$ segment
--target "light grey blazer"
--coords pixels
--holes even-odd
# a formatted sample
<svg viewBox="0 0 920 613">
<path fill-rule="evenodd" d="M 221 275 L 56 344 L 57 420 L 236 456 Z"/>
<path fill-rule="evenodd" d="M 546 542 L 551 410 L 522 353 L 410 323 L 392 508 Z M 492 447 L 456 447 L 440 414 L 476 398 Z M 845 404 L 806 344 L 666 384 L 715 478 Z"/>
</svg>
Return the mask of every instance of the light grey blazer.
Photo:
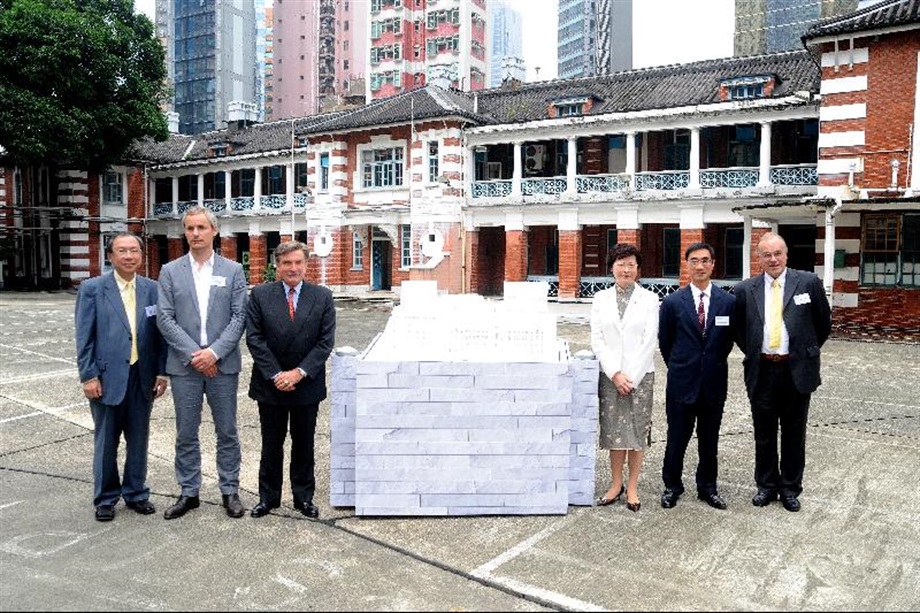
<svg viewBox="0 0 920 613">
<path fill-rule="evenodd" d="M 166 373 L 177 377 L 189 374 L 193 371 L 189 365 L 192 353 L 202 348 L 200 344 L 200 314 L 190 260 L 187 254 L 163 266 L 160 272 L 158 294 L 157 325 L 168 346 Z M 240 264 L 215 254 L 206 323 L 209 346 L 218 356 L 218 370 L 224 374 L 240 373 L 241 359 L 239 343 L 245 329 L 247 286 L 243 269 Z M 224 278 L 223 282 L 214 280 Z"/>
</svg>

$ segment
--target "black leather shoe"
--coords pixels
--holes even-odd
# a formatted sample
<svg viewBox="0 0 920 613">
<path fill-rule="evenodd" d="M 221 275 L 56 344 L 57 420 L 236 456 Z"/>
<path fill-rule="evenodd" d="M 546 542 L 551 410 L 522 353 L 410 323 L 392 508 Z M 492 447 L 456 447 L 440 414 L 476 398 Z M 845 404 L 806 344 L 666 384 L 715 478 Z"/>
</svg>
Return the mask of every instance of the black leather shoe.
<svg viewBox="0 0 920 613">
<path fill-rule="evenodd" d="M 192 509 L 197 509 L 200 505 L 200 500 L 198 496 L 190 496 L 180 495 L 175 504 L 168 508 L 164 513 L 164 518 L 168 520 L 178 518 L 182 516 Z"/>
<path fill-rule="evenodd" d="M 238 495 L 239 494 L 222 495 L 223 505 L 226 510 L 226 514 L 230 517 L 235 518 L 243 517 L 245 511 L 244 507 Z"/>
<path fill-rule="evenodd" d="M 723 510 L 727 509 L 727 504 L 721 496 L 714 492 L 698 492 L 698 498 L 702 500 L 715 509 Z"/>
<path fill-rule="evenodd" d="M 95 518 L 97 521 L 104 522 L 113 520 L 115 516 L 115 511 L 114 506 L 110 505 L 102 505 L 95 508 Z"/>
<path fill-rule="evenodd" d="M 125 503 L 127 508 L 133 510 L 139 514 L 146 515 L 155 513 L 155 506 L 148 500 L 144 500 L 140 501 L 129 501 Z"/>
<path fill-rule="evenodd" d="M 801 504 L 795 496 L 791 495 L 782 495 L 780 498 L 782 504 L 785 510 L 792 512 L 798 512 L 801 508 Z"/>
<path fill-rule="evenodd" d="M 607 506 L 619 501 L 621 497 L 625 491 L 625 486 L 621 486 L 619 493 L 615 496 L 611 498 L 603 497 L 599 498 L 596 502 L 597 506 Z"/>
<path fill-rule="evenodd" d="M 251 517 L 255 518 L 259 518 L 264 516 L 268 514 L 272 510 L 278 508 L 278 505 L 270 505 L 262 501 L 260 501 L 251 509 L 250 513 Z"/>
<path fill-rule="evenodd" d="M 319 511 L 317 507 L 313 504 L 312 499 L 311 501 L 301 502 L 294 502 L 294 508 L 300 511 L 304 515 L 314 519 L 319 517 Z"/>
<path fill-rule="evenodd" d="M 661 499 L 661 506 L 666 509 L 675 507 L 681 494 L 675 490 L 670 488 L 666 488 L 662 494 Z"/>
<path fill-rule="evenodd" d="M 752 499 L 752 505 L 759 507 L 764 507 L 768 505 L 773 501 L 777 499 L 777 492 L 765 489 L 758 489 L 758 491 Z"/>
</svg>

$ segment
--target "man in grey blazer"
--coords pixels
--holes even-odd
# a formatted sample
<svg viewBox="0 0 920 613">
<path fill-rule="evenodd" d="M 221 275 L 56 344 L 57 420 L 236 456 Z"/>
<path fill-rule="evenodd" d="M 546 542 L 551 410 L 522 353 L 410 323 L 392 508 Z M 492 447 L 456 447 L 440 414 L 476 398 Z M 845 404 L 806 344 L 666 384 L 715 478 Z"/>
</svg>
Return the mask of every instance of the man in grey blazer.
<svg viewBox="0 0 920 613">
<path fill-rule="evenodd" d="M 164 266 L 160 272 L 157 323 L 168 346 L 166 369 L 171 378 L 176 417 L 175 470 L 181 492 L 176 503 L 164 513 L 166 519 L 178 518 L 200 505 L 199 495 L 202 479 L 200 446 L 198 438 L 204 395 L 210 406 L 217 439 L 217 469 L 222 500 L 228 517 L 242 517 L 244 509 L 238 494 L 241 451 L 236 422 L 238 381 L 241 368 L 240 340 L 245 329 L 246 279 L 241 265 L 214 253 L 213 243 L 218 231 L 218 222 L 212 211 L 196 206 L 186 211 L 182 219 L 185 235 L 190 247 L 189 253 Z"/>
<path fill-rule="evenodd" d="M 262 444 L 259 474 L 259 503 L 252 508 L 251 517 L 259 518 L 280 506 L 282 492 L 284 444 L 288 429 L 291 435 L 290 476 L 294 507 L 307 517 L 318 518 L 319 512 L 313 501 L 315 489 L 314 462 L 314 437 L 319 404 L 326 396 L 325 364 L 334 346 L 336 318 L 332 294 L 328 289 L 304 281 L 308 251 L 304 244 L 294 241 L 277 246 L 274 256 L 280 280 L 254 287 L 247 308 L 247 343 L 254 362 L 248 395 L 258 402 Z"/>
<path fill-rule="evenodd" d="M 792 512 L 799 511 L 805 460 L 805 440 L 810 397 L 820 384 L 820 350 L 832 330 L 830 307 L 821 281 L 815 274 L 787 268 L 788 251 L 784 238 L 770 231 L 759 240 L 757 251 L 764 272 L 735 285 L 736 307 L 733 325 L 736 341 L 744 354 L 744 376 L 752 413 L 755 441 L 755 479 L 758 490 L 752 501 L 753 506 L 763 507 L 779 497 L 785 509 Z M 778 426 L 782 434 L 778 445 Z"/>
<path fill-rule="evenodd" d="M 84 281 L 79 287 L 75 309 L 77 363 L 84 394 L 89 401 L 94 425 L 94 451 L 93 468 L 95 520 L 110 521 L 115 518 L 115 505 L 122 497 L 127 507 L 141 514 L 155 513 L 146 483 L 149 424 L 153 400 L 162 396 L 166 389 L 165 364 L 166 353 L 156 326 L 157 287 L 155 282 L 136 274 L 143 262 L 143 246 L 137 235 L 123 231 L 112 238 L 106 249 L 115 272 Z M 126 445 L 123 480 L 118 476 L 118 446 L 123 433 Z"/>
</svg>

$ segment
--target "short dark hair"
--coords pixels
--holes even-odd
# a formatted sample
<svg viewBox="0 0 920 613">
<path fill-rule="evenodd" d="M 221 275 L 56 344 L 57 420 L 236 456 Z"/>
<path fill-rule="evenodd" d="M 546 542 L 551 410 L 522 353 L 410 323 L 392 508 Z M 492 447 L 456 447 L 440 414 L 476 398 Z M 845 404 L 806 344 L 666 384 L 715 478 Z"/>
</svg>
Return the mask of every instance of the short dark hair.
<svg viewBox="0 0 920 613">
<path fill-rule="evenodd" d="M 143 242 L 141 238 L 135 234 L 129 231 L 124 231 L 118 233 L 111 237 L 109 239 L 106 245 L 106 253 L 111 254 L 113 253 L 113 246 L 116 239 L 123 237 L 131 237 L 135 239 L 138 243 L 139 248 L 143 253 L 144 247 Z"/>
<path fill-rule="evenodd" d="M 276 265 L 282 257 L 288 254 L 299 250 L 303 252 L 305 259 L 309 257 L 308 246 L 298 241 L 287 241 L 289 242 L 280 243 L 275 249 L 273 254 Z"/>
<path fill-rule="evenodd" d="M 699 250 L 704 249 L 708 251 L 710 255 L 711 259 L 715 260 L 715 252 L 713 247 L 709 243 L 703 242 L 696 242 L 687 247 L 685 251 L 685 260 L 689 259 L 690 253 Z"/>
<path fill-rule="evenodd" d="M 634 245 L 626 243 L 618 243 L 607 253 L 606 264 L 606 269 L 609 271 L 613 263 L 619 260 L 634 256 L 639 267 L 642 265 L 642 257 L 638 248 Z"/>
</svg>

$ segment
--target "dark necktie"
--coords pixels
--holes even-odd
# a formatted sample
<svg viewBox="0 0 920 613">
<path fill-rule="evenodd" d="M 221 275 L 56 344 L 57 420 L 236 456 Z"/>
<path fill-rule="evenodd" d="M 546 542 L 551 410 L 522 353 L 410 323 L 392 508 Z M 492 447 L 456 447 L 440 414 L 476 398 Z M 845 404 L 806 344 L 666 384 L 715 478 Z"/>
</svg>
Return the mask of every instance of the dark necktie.
<svg viewBox="0 0 920 613">
<path fill-rule="evenodd" d="M 287 299 L 289 315 L 290 319 L 293 321 L 295 317 L 295 305 L 294 301 L 295 293 L 295 288 L 290 288 Z"/>
<path fill-rule="evenodd" d="M 705 294 L 701 292 L 700 297 L 699 304 L 697 312 L 698 316 L 698 323 L 699 329 L 701 334 L 705 334 L 706 321 L 704 304 L 703 299 Z"/>
</svg>

